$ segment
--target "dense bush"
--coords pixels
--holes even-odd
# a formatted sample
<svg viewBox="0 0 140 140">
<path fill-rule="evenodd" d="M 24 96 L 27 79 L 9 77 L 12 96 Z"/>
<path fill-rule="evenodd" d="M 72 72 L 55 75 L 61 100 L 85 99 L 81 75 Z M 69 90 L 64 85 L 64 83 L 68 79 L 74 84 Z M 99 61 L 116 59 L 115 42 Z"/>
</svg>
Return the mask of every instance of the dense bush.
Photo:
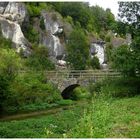
<svg viewBox="0 0 140 140">
<path fill-rule="evenodd" d="M 132 51 L 129 46 L 125 45 L 124 45 L 120 46 L 120 47 L 113 50 L 112 53 L 112 67 L 117 68 L 115 69 L 121 70 L 123 75 L 126 76 L 135 76 L 136 72 L 136 67 L 135 62 L 136 58 L 134 57 L 136 57 L 132 52 Z"/>
<path fill-rule="evenodd" d="M 84 31 L 80 29 L 76 29 L 70 34 L 69 41 L 67 47 L 67 54 L 68 52 L 67 60 L 70 64 L 71 68 L 78 70 L 82 70 L 86 69 L 87 63 L 88 63 L 89 55 L 89 45 L 87 40 L 88 40 L 84 32 L 82 32 Z"/>
<path fill-rule="evenodd" d="M 129 97 L 134 96 L 140 94 L 140 88 L 139 90 L 140 84 L 140 80 L 136 78 L 130 78 L 126 77 L 128 78 L 121 78 L 111 79 L 107 79 L 101 82 L 97 82 L 97 83 L 93 85 L 92 83 L 89 87 L 90 92 L 93 93 L 94 97 L 96 95 L 98 95 L 102 94 L 103 96 L 110 97 Z"/>
<path fill-rule="evenodd" d="M 112 53 L 113 45 L 111 43 L 107 43 L 105 49 L 105 51 L 107 62 L 111 63 L 112 57 Z"/>
<path fill-rule="evenodd" d="M 56 87 L 55 87 L 50 83 L 44 83 L 44 78 L 43 74 L 31 73 L 27 73 L 23 74 L 20 74 L 10 86 L 9 88 L 10 90 L 10 94 L 8 99 L 7 100 L 7 105 L 5 106 L 22 106 L 32 104 L 36 104 L 47 103 L 49 104 L 54 103 L 59 100 L 62 99 L 60 94 Z"/>
<path fill-rule="evenodd" d="M 36 28 L 35 29 L 32 25 L 28 25 L 28 28 L 27 26 L 25 31 L 23 28 L 23 31 L 25 35 L 25 36 L 28 40 L 29 41 L 34 44 L 39 44 L 39 33 Z M 32 21 L 33 20 L 29 21 L 32 22 Z"/>
<path fill-rule="evenodd" d="M 86 88 L 82 87 L 78 87 L 76 88 L 72 91 L 70 99 L 75 100 L 79 100 L 83 98 L 89 98 L 90 97 L 90 93 L 89 92 Z"/>
<path fill-rule="evenodd" d="M 90 61 L 90 65 L 91 65 L 93 69 L 100 69 L 100 65 L 98 57 L 94 56 Z"/>
<path fill-rule="evenodd" d="M 53 62 L 52 64 L 52 62 L 48 57 L 48 51 L 47 47 L 41 46 L 37 47 L 35 46 L 32 53 L 27 59 L 26 65 L 30 68 L 37 70 L 51 70 L 55 69 L 55 66 Z"/>
<path fill-rule="evenodd" d="M 0 54 L 0 110 L 3 110 L 6 102 L 7 102 L 8 97 L 10 93 L 9 92 L 9 86 L 14 80 L 17 74 L 17 71 L 20 67 L 20 63 L 21 61 L 17 54 L 13 51 L 15 50 L 7 49 L 1 49 Z"/>
<path fill-rule="evenodd" d="M 11 40 L 7 39 L 4 38 L 1 34 L 0 32 L 0 39 L 1 45 L 0 43 L 0 48 L 6 49 L 10 49 L 12 46 L 12 44 Z"/>
</svg>

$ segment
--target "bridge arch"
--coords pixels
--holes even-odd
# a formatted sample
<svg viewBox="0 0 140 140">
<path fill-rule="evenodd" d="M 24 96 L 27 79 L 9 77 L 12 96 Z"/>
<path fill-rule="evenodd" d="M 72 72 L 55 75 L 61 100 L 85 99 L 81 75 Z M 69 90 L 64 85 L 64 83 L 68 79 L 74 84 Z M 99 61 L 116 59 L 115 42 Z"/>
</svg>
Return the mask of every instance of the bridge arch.
<svg viewBox="0 0 140 140">
<path fill-rule="evenodd" d="M 80 84 L 73 84 L 69 86 L 64 89 L 61 93 L 61 94 L 64 100 L 65 99 L 70 99 L 70 98 L 72 94 L 72 92 L 75 88 L 80 86 Z"/>
</svg>

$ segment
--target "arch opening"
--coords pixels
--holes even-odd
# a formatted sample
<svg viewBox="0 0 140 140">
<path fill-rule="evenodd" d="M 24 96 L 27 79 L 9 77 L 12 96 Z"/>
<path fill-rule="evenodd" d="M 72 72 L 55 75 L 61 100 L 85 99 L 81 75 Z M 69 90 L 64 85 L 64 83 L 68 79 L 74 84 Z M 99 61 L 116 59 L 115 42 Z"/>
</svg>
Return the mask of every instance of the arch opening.
<svg viewBox="0 0 140 140">
<path fill-rule="evenodd" d="M 81 86 L 78 84 L 75 84 L 71 85 L 64 89 L 61 94 L 64 100 L 65 99 L 70 99 L 72 95 L 72 92 L 75 88 Z"/>
</svg>

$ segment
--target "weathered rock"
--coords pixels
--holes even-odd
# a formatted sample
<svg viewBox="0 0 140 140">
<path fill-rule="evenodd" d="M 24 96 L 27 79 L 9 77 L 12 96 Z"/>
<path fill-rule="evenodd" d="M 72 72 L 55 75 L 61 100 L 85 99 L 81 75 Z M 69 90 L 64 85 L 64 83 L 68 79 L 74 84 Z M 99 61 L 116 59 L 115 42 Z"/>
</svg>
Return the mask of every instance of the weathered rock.
<svg viewBox="0 0 140 140">
<path fill-rule="evenodd" d="M 22 23 L 23 22 L 25 17 L 27 13 L 26 9 L 24 4 L 19 2 L 9 2 L 5 9 L 5 10 L 3 14 L 3 15 L 7 16 L 5 15 L 10 16 L 11 15 L 13 21 L 15 21 L 19 23 Z"/>
<path fill-rule="evenodd" d="M 124 44 L 127 44 L 126 40 L 122 38 L 112 38 L 111 42 L 114 48 L 115 47 L 116 48 Z"/>
<path fill-rule="evenodd" d="M 102 65 L 104 61 L 104 54 L 105 56 L 104 48 L 104 44 L 101 44 L 97 42 L 98 43 L 91 43 L 90 49 L 91 57 L 96 56 L 98 57 L 100 65 Z"/>
<path fill-rule="evenodd" d="M 58 13 L 54 12 L 42 12 L 42 17 L 43 15 L 45 25 L 46 33 L 48 35 L 44 36 L 41 37 L 43 37 L 42 40 L 41 44 L 42 44 L 48 47 L 49 49 L 50 56 L 52 56 L 56 58 L 56 57 L 61 55 L 62 57 L 65 52 L 64 47 L 64 43 L 60 42 L 60 39 L 58 35 L 60 30 L 60 27 L 64 26 L 63 25 L 62 18 Z M 63 30 L 61 27 L 61 31 Z"/>
<path fill-rule="evenodd" d="M 1 30 L 3 37 L 4 37 L 11 40 L 15 45 L 16 51 L 19 52 L 20 52 L 21 48 L 23 51 L 25 55 L 26 53 L 26 55 L 30 53 L 29 44 L 27 40 L 24 36 L 21 29 L 20 24 L 23 22 L 26 15 L 26 10 L 23 3 L 8 2 L 10 3 L 6 4 L 8 3 L 1 3 L 0 5 L 0 9 L 2 9 L 4 10 L 1 10 L 0 19 Z"/>
<path fill-rule="evenodd" d="M 0 2 L 0 14 L 3 14 L 5 10 L 7 5 L 8 5 L 8 2 Z"/>
</svg>

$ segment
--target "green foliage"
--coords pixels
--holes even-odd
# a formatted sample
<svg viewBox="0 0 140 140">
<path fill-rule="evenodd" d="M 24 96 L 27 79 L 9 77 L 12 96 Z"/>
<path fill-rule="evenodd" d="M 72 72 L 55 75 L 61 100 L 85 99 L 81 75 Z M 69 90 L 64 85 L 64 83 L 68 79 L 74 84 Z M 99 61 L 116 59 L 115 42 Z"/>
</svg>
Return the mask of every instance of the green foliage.
<svg viewBox="0 0 140 140">
<path fill-rule="evenodd" d="M 108 106 L 108 103 L 106 101 L 100 100 L 102 102 L 96 101 L 91 103 L 91 107 L 89 107 L 89 109 L 85 111 L 83 116 L 80 120 L 78 124 L 69 132 L 67 136 L 69 137 L 80 138 L 99 138 L 106 137 L 108 132 L 109 132 L 109 125 L 111 125 L 107 122 L 109 122 L 111 118 Z"/>
<path fill-rule="evenodd" d="M 29 2 L 25 3 L 25 4 L 27 8 L 27 10 L 29 14 L 29 22 L 25 23 L 27 24 L 23 23 L 22 28 L 23 31 L 25 36 L 31 43 L 35 44 L 39 44 L 39 26 L 42 30 L 46 30 L 45 29 L 44 21 L 41 15 L 41 12 L 44 10 L 49 10 L 51 9 L 51 5 L 50 7 L 47 3 L 41 2 Z M 36 22 L 36 19 L 40 20 L 40 24 L 37 29 L 36 26 L 34 26 Z"/>
<path fill-rule="evenodd" d="M 118 97 L 120 98 L 125 97 L 129 97 L 137 95 L 140 93 L 139 87 L 140 85 L 140 80 L 136 78 L 130 78 L 126 77 L 124 78 L 108 79 L 103 80 L 105 81 L 95 83 L 94 86 L 92 83 L 89 87 L 89 91 L 94 95 L 92 96 L 98 96 L 96 95 L 100 96 L 101 95 L 105 97 L 106 98 Z"/>
<path fill-rule="evenodd" d="M 139 46 L 140 42 L 139 34 L 133 41 L 131 45 L 132 50 L 133 50 L 132 54 L 134 57 L 134 62 L 133 62 L 135 66 L 135 71 L 137 71 L 137 76 L 140 76 L 140 44 Z M 140 35 L 140 32 L 139 33 Z"/>
<path fill-rule="evenodd" d="M 48 51 L 47 47 L 41 46 L 37 47 L 35 46 L 33 51 L 31 55 L 27 58 L 27 63 L 26 61 L 27 66 L 35 70 L 54 70 L 55 68 L 55 66 L 48 57 Z"/>
<path fill-rule="evenodd" d="M 72 25 L 74 25 L 73 20 L 71 16 L 67 16 L 65 19 L 66 22 L 68 22 Z"/>
<path fill-rule="evenodd" d="M 124 37 L 127 34 L 125 33 L 129 33 L 131 34 L 133 39 L 135 38 L 136 35 L 137 37 L 137 32 L 139 32 L 140 31 L 138 27 L 139 25 L 139 20 L 140 12 L 139 14 L 138 10 L 140 7 L 140 3 L 138 2 L 119 2 L 119 14 L 118 14 L 120 18 L 121 19 L 117 22 L 116 27 L 116 29 L 115 29 L 117 33 L 118 33 L 122 36 Z"/>
<path fill-rule="evenodd" d="M 96 99 L 91 102 L 81 102 L 81 104 L 74 106 L 68 110 L 59 111 L 56 109 L 53 110 L 52 114 L 45 115 L 32 118 L 27 118 L 23 120 L 15 120 L 6 122 L 2 121 L 0 123 L 0 137 L 3 138 L 111 138 L 139 138 L 140 133 L 139 128 L 140 114 L 139 107 L 140 97 L 138 96 L 131 98 L 115 99 L 105 100 L 101 98 Z"/>
<path fill-rule="evenodd" d="M 91 65 L 93 69 L 100 69 L 100 65 L 98 57 L 95 56 L 91 59 L 90 64 Z"/>
<path fill-rule="evenodd" d="M 82 27 L 86 27 L 90 18 L 89 12 L 88 12 L 89 10 L 86 4 L 87 3 L 65 3 L 57 4 L 59 3 L 55 3 L 53 4 L 56 10 L 62 14 L 62 16 L 66 17 L 68 16 L 72 17 L 72 18 L 75 24 L 77 21 L 78 21 Z"/>
<path fill-rule="evenodd" d="M 121 37 L 125 37 L 126 33 L 130 32 L 129 31 L 129 24 L 125 23 L 124 23 L 121 21 L 117 21 L 116 23 L 115 32 L 119 34 Z"/>
<path fill-rule="evenodd" d="M 84 98 L 89 98 L 90 96 L 90 94 L 86 88 L 82 87 L 78 87 L 74 89 L 74 90 L 71 94 L 71 95 L 70 99 L 75 100 L 80 100 Z"/>
<path fill-rule="evenodd" d="M 98 33 L 102 30 L 108 30 L 112 28 L 112 27 L 115 23 L 115 19 L 113 14 L 111 13 L 110 9 L 107 9 L 106 11 L 102 8 L 98 6 L 92 6 L 91 9 L 92 17 L 93 15 L 95 29 Z"/>
<path fill-rule="evenodd" d="M 45 25 L 43 17 L 41 17 L 40 22 L 40 28 L 43 30 L 45 30 Z"/>
<path fill-rule="evenodd" d="M 138 104 L 139 106 L 139 97 L 133 97 L 135 98 L 130 98 L 115 100 L 105 100 L 101 98 L 92 101 L 92 102 L 88 108 L 84 113 L 84 114 L 80 120 L 77 125 L 68 132 L 65 134 L 65 138 L 111 138 L 109 137 L 118 138 L 124 138 L 139 137 L 140 132 L 139 129 L 139 125 L 136 125 L 136 122 L 140 120 L 138 114 L 140 114 Z M 134 111 L 137 114 L 134 118 L 134 114 L 133 116 Z"/>
<path fill-rule="evenodd" d="M 112 58 L 112 54 L 113 46 L 111 43 L 107 43 L 105 48 L 105 52 L 107 59 L 108 62 L 111 62 Z"/>
<path fill-rule="evenodd" d="M 61 2 L 63 3 L 51 3 L 54 7 L 54 9 L 60 13 L 63 17 L 67 17 L 68 16 L 72 17 L 73 21 L 75 25 L 78 23 L 79 23 L 79 26 L 91 32 L 91 31 L 95 31 L 99 33 L 102 30 L 113 29 L 115 22 L 116 24 L 114 16 L 111 12 L 110 9 L 105 10 L 98 6 L 95 6 L 89 7 L 89 4 L 87 3 L 75 2 L 77 3 L 67 3 Z"/>
<path fill-rule="evenodd" d="M 1 44 L 0 45 L 0 50 L 1 48 L 5 49 L 9 49 L 13 46 L 10 44 L 12 44 L 11 40 L 5 39 L 1 34 L 0 32 L 0 40 Z"/>
<path fill-rule="evenodd" d="M 45 83 L 44 80 L 44 75 L 39 73 L 38 74 L 34 72 L 34 73 L 29 72 L 31 73 L 27 73 L 19 75 L 16 79 L 10 86 L 10 91 L 11 95 L 7 101 L 7 107 L 8 105 L 13 106 L 21 106 L 36 103 L 34 104 L 48 103 L 53 103 L 61 99 L 61 96 L 59 92 L 56 87 L 49 83 Z"/>
<path fill-rule="evenodd" d="M 135 76 L 135 57 L 128 46 L 127 45 L 124 45 L 120 46 L 120 47 L 113 50 L 112 56 L 112 60 L 113 64 L 112 64 L 114 68 L 115 68 L 122 71 L 122 73 L 126 76 Z"/>
<path fill-rule="evenodd" d="M 71 33 L 67 47 L 68 58 L 67 59 L 73 69 L 82 70 L 86 68 L 88 59 L 89 59 L 89 53 L 88 49 L 89 51 L 89 46 L 87 40 L 87 39 L 83 31 L 79 29 L 80 30 L 75 30 Z"/>
<path fill-rule="evenodd" d="M 0 74 L 4 74 L 8 76 L 10 78 L 11 76 L 11 78 L 15 76 L 17 71 L 20 67 L 21 66 L 20 64 L 21 60 L 17 54 L 16 54 L 14 50 L 10 49 L 1 49 L 0 54 L 0 62 L 1 60 L 0 65 Z"/>
<path fill-rule="evenodd" d="M 9 95 L 9 86 L 13 81 L 15 78 L 17 74 L 17 71 L 20 67 L 21 60 L 20 59 L 16 53 L 15 54 L 14 50 L 8 49 L 1 49 L 0 54 L 0 110 L 4 110 L 5 103 L 7 102 L 7 99 Z"/>
<path fill-rule="evenodd" d="M 70 100 L 66 99 L 68 100 L 63 100 L 57 101 L 57 104 L 65 106 L 66 105 L 72 105 L 73 103 L 73 101 L 69 99 Z"/>
<path fill-rule="evenodd" d="M 38 44 L 39 42 L 39 32 L 31 25 L 29 25 L 24 33 L 25 33 L 26 38 L 32 43 L 34 44 Z"/>
<path fill-rule="evenodd" d="M 68 131 L 77 124 L 77 121 L 81 116 L 83 112 L 83 106 L 72 106 L 74 107 L 73 109 L 60 111 L 60 109 L 53 109 L 51 115 L 50 113 L 46 113 L 48 114 L 44 116 L 38 113 L 39 117 L 31 118 L 27 118 L 23 120 L 20 120 L 16 121 L 16 120 L 5 122 L 0 122 L 0 137 L 3 138 L 53 138 L 62 138 L 64 133 Z"/>
<path fill-rule="evenodd" d="M 111 40 L 111 35 L 107 35 L 106 37 L 105 35 L 105 40 L 106 42 L 110 42 Z"/>
<path fill-rule="evenodd" d="M 41 13 L 40 8 L 38 5 L 40 3 L 26 3 L 26 6 L 30 16 L 32 17 L 36 17 L 40 16 L 40 11 Z"/>
</svg>

